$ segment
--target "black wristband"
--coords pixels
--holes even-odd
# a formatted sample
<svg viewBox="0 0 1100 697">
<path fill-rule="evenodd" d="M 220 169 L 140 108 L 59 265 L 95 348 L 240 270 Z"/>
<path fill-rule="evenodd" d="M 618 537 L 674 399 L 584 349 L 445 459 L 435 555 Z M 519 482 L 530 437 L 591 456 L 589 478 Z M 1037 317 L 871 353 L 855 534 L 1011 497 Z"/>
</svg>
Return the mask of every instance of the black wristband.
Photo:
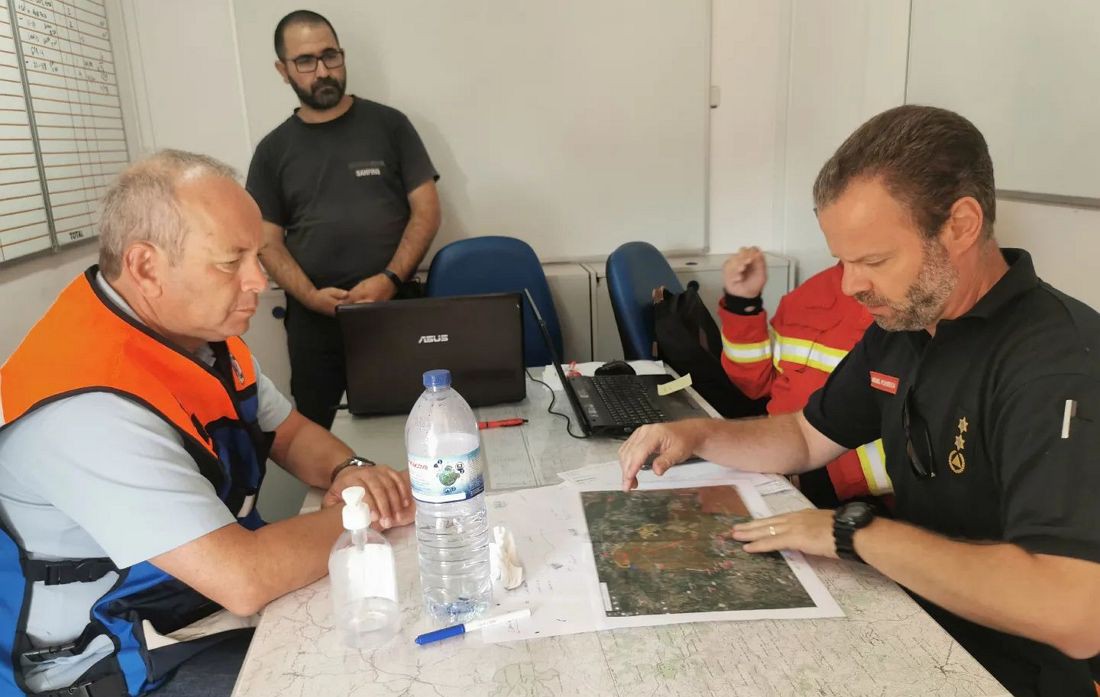
<svg viewBox="0 0 1100 697">
<path fill-rule="evenodd" d="M 387 277 L 394 285 L 395 289 L 399 289 L 402 284 L 402 280 L 396 273 L 386 267 L 381 273 Z"/>
<path fill-rule="evenodd" d="M 748 316 L 754 315 L 760 313 L 763 309 L 762 297 L 758 295 L 754 298 L 743 298 L 731 295 L 727 292 L 724 296 L 724 306 L 726 310 L 734 314 Z"/>
</svg>

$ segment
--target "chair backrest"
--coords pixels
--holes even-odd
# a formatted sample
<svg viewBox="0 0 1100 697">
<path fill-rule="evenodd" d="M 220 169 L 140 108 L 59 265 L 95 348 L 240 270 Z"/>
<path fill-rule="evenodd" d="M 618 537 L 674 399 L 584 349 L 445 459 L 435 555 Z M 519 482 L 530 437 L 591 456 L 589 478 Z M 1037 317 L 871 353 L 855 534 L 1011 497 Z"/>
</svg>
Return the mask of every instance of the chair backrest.
<svg viewBox="0 0 1100 697">
<path fill-rule="evenodd" d="M 612 252 L 605 263 L 609 294 L 626 360 L 655 359 L 654 347 L 655 339 L 653 301 L 652 294 L 654 287 L 663 286 L 673 293 L 683 293 L 683 287 L 663 254 L 652 245 L 645 242 L 631 242 L 622 245 Z"/>
<path fill-rule="evenodd" d="M 427 280 L 427 295 L 431 297 L 465 295 L 501 292 L 522 292 L 524 288 L 528 288 L 548 326 L 558 356 L 562 355 L 562 338 L 560 325 L 547 280 L 538 257 L 528 244 L 518 239 L 501 236 L 484 236 L 455 241 L 440 249 L 431 262 Z M 551 364 L 551 358 L 531 309 L 524 303 L 524 358 L 526 366 L 539 366 Z"/>
</svg>

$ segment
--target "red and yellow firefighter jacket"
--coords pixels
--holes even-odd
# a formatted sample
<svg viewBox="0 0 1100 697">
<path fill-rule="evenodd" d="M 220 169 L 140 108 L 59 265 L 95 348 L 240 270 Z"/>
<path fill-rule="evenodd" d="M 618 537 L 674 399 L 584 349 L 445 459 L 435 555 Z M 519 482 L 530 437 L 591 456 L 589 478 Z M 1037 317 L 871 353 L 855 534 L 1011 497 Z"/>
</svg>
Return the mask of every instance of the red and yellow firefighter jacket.
<svg viewBox="0 0 1100 697">
<path fill-rule="evenodd" d="M 734 314 L 720 304 L 723 340 L 722 364 L 731 381 L 749 398 L 756 399 L 769 396 L 768 413 L 774 415 L 800 411 L 812 393 L 824 385 L 829 375 L 861 337 L 871 321 L 871 316 L 859 303 L 841 291 L 842 268 L 839 264 L 810 278 L 782 299 L 769 326 L 765 312 L 749 315 Z M 892 493 L 892 485 L 886 472 L 882 442 L 878 440 L 844 454 L 827 465 L 829 477 L 840 501 L 870 494 L 879 495 Z"/>
</svg>

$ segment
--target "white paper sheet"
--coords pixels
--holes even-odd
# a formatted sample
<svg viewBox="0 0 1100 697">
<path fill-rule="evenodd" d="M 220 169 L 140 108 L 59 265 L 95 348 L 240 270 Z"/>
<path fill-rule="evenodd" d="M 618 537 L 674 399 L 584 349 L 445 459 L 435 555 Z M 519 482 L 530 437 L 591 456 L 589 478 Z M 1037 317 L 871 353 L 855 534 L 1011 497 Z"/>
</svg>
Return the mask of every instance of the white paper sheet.
<svg viewBox="0 0 1100 697">
<path fill-rule="evenodd" d="M 497 613 L 529 607 L 533 614 L 524 622 L 482 630 L 481 640 L 492 643 L 626 627 L 674 624 L 684 622 L 840 617 L 844 614 L 800 553 L 784 552 L 784 557 L 814 603 L 814 607 L 768 610 L 730 611 L 607 618 L 579 492 L 617 489 L 617 479 L 614 487 L 598 481 L 577 485 L 565 484 L 493 495 L 489 500 L 490 520 L 495 524 L 506 524 L 513 531 L 520 556 L 527 570 L 528 580 L 517 590 L 496 593 Z M 640 481 L 640 489 L 668 489 L 732 483 L 737 489 L 753 517 L 768 517 L 771 513 L 756 487 L 766 476 L 728 471 L 715 474 L 712 463 L 696 463 L 710 467 L 695 468 L 696 476 L 723 474 L 723 479 L 691 479 L 689 470 L 680 481 L 653 477 L 654 481 Z"/>
<path fill-rule="evenodd" d="M 527 607 L 533 612 L 530 618 L 520 623 L 488 628 L 479 633 L 484 641 L 494 642 L 586 632 L 598 629 L 592 596 L 596 587 L 596 572 L 578 490 L 570 485 L 551 486 L 490 495 L 487 502 L 491 525 L 504 524 L 511 530 L 528 580 L 510 592 L 494 586 L 494 615 Z"/>
<path fill-rule="evenodd" d="M 755 472 L 743 472 L 709 462 L 699 461 L 676 466 L 659 476 L 648 470 L 638 471 L 638 486 L 654 484 L 660 486 L 662 482 L 675 483 L 692 482 L 699 485 L 708 484 L 743 484 L 747 486 L 770 487 L 776 491 L 793 488 L 787 479 L 776 474 L 759 474 Z M 576 486 L 601 486 L 606 489 L 617 489 L 622 482 L 622 470 L 617 462 L 600 462 L 564 472 L 558 472 L 558 476 L 567 483 Z"/>
</svg>

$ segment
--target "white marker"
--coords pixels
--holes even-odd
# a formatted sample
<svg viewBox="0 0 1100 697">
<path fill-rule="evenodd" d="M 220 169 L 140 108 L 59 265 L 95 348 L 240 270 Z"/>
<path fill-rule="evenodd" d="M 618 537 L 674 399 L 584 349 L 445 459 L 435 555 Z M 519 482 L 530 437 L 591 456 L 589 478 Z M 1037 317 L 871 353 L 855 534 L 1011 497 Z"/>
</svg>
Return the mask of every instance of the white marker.
<svg viewBox="0 0 1100 697">
<path fill-rule="evenodd" d="M 450 637 L 489 627 L 494 626 L 529 617 L 531 613 L 529 607 L 524 609 L 495 616 L 454 625 L 417 636 L 414 641 L 419 645 L 423 645 L 435 642 Z"/>
</svg>

